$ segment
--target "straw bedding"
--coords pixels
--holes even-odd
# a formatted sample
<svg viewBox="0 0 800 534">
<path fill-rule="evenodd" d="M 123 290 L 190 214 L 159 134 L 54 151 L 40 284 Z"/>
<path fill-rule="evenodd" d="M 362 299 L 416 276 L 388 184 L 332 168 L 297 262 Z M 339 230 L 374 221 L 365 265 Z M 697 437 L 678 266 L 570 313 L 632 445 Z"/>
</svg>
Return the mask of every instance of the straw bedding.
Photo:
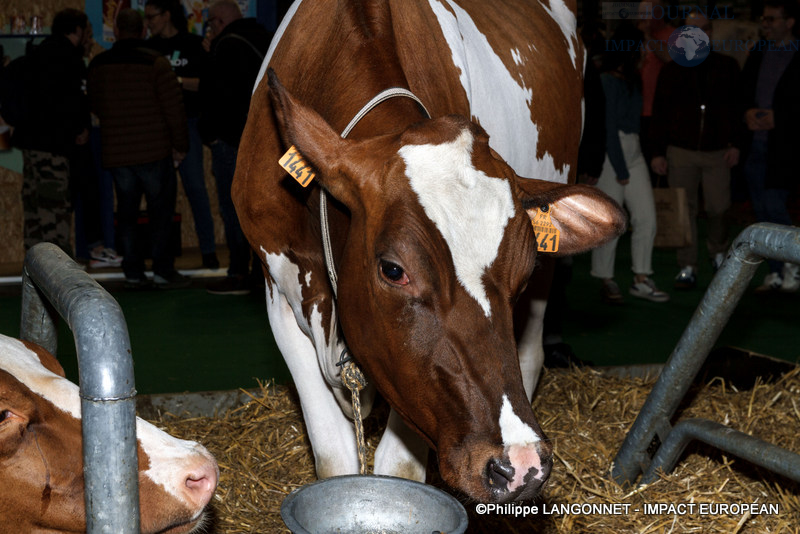
<svg viewBox="0 0 800 534">
<path fill-rule="evenodd" d="M 540 500 L 530 504 L 539 506 L 538 515 L 477 515 L 476 504 L 461 498 L 470 517 L 469 532 L 552 533 L 596 532 L 641 533 L 800 533 L 800 485 L 698 443 L 690 445 L 675 470 L 643 490 L 622 489 L 609 479 L 611 463 L 653 384 L 642 380 L 605 377 L 593 370 L 545 371 L 533 407 L 543 429 L 556 446 L 553 472 Z M 216 456 L 220 466 L 220 484 L 214 500 L 211 533 L 260 533 L 287 532 L 279 513 L 281 502 L 290 491 L 315 480 L 313 461 L 296 396 L 286 388 L 263 388 L 260 397 L 217 418 L 180 418 L 166 413 L 155 423 L 177 436 L 200 441 Z M 739 392 L 718 379 L 688 395 L 678 417 L 701 417 L 718 421 L 795 452 L 800 452 L 800 370 L 794 370 L 772 384 L 757 383 L 752 390 Z M 380 405 L 365 422 L 370 451 L 374 451 L 388 409 Z M 616 504 L 623 514 L 593 513 L 586 507 L 560 510 L 571 505 Z M 751 513 L 731 507 L 750 503 L 778 505 L 779 513 Z M 665 510 L 661 513 L 644 513 L 644 505 L 684 505 L 684 510 Z M 443 488 L 432 459 L 429 466 L 429 482 Z M 694 513 L 674 513 L 688 510 L 694 502 Z"/>
</svg>

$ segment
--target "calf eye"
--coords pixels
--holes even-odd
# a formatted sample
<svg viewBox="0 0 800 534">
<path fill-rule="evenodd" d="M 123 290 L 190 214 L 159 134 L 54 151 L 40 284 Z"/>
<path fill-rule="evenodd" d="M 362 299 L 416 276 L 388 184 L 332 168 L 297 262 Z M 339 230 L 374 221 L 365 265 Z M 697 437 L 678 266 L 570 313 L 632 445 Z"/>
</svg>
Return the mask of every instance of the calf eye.
<svg viewBox="0 0 800 534">
<path fill-rule="evenodd" d="M 402 267 L 394 263 L 387 261 L 381 261 L 380 268 L 382 274 L 385 279 L 391 283 L 397 285 L 407 285 L 409 281 L 408 277 Z"/>
<path fill-rule="evenodd" d="M 11 414 L 12 413 L 8 410 L 2 410 L 4 411 L 0 411 L 0 423 L 4 422 L 6 419 L 10 418 Z"/>
</svg>

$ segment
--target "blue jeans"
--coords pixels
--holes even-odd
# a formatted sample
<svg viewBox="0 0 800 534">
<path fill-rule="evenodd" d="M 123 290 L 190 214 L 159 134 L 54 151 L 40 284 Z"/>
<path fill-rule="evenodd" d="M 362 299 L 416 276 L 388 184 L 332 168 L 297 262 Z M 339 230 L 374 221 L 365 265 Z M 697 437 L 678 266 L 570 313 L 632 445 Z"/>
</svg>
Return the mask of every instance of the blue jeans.
<svg viewBox="0 0 800 534">
<path fill-rule="evenodd" d="M 235 171 L 238 148 L 219 140 L 211 146 L 212 154 L 212 167 L 216 180 L 220 212 L 224 223 L 226 240 L 230 255 L 230 260 L 228 272 L 228 276 L 245 276 L 249 274 L 250 246 L 242 231 L 231 196 L 231 189 Z"/>
<path fill-rule="evenodd" d="M 185 158 L 179 166 L 179 170 L 183 187 L 191 208 L 200 249 L 203 254 L 214 253 L 216 249 L 213 220 L 206 185 L 203 164 L 203 145 L 197 125 L 198 118 L 188 118 L 190 147 Z"/>
<path fill-rule="evenodd" d="M 156 162 L 115 168 L 111 169 L 117 193 L 118 232 L 121 251 L 124 257 L 122 265 L 126 278 L 135 279 L 144 279 L 144 259 L 141 253 L 136 233 L 137 221 L 142 194 L 145 195 L 152 241 L 153 272 L 158 275 L 168 277 L 174 272 L 174 255 L 170 245 L 170 237 L 171 223 L 175 208 L 177 181 L 171 156 Z"/>
<path fill-rule="evenodd" d="M 785 225 L 792 225 L 791 217 L 787 208 L 787 202 L 790 192 L 786 189 L 766 187 L 767 161 L 767 147 L 765 143 L 753 140 L 751 150 L 744 167 L 744 172 L 753 208 L 758 222 L 768 222 Z M 782 262 L 774 260 L 768 260 L 770 272 L 781 272 Z"/>
</svg>

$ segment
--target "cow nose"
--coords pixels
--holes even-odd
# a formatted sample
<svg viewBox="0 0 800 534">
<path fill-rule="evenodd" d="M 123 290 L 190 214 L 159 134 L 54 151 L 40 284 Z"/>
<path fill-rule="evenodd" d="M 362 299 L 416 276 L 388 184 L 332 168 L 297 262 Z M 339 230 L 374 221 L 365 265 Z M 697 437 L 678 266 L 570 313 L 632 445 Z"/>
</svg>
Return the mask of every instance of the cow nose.
<svg viewBox="0 0 800 534">
<path fill-rule="evenodd" d="M 485 482 L 490 492 L 490 499 L 495 502 L 505 502 L 513 500 L 527 500 L 535 497 L 549 476 L 552 466 L 552 453 L 550 447 L 538 444 L 515 445 L 508 448 L 501 458 L 492 458 L 487 462 L 485 472 Z"/>
<path fill-rule="evenodd" d="M 508 485 L 513 479 L 515 471 L 508 460 L 499 459 L 495 458 L 491 458 L 487 463 L 486 470 L 486 477 L 487 483 L 493 495 L 498 497 L 508 492 Z"/>
<path fill-rule="evenodd" d="M 188 500 L 198 508 L 202 508 L 206 506 L 211 499 L 217 486 L 218 478 L 218 466 L 214 460 L 209 460 L 202 463 L 190 470 L 185 481 L 186 493 Z"/>
</svg>

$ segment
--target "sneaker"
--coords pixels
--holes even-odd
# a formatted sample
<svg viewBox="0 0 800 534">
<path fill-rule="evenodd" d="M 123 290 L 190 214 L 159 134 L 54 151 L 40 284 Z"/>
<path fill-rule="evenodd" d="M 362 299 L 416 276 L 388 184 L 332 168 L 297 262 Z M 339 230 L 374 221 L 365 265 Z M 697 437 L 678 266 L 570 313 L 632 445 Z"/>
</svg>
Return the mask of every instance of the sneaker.
<svg viewBox="0 0 800 534">
<path fill-rule="evenodd" d="M 764 293 L 776 291 L 780 290 L 783 284 L 783 280 L 780 273 L 776 272 L 770 272 L 765 278 L 763 284 L 755 289 L 755 292 L 760 293 Z"/>
<path fill-rule="evenodd" d="M 636 297 L 641 298 L 655 302 L 667 302 L 669 299 L 669 295 L 664 292 L 657 289 L 653 280 L 648 277 L 640 282 L 634 282 L 629 291 L 630 294 Z"/>
<path fill-rule="evenodd" d="M 694 268 L 690 266 L 685 266 L 687 267 L 683 267 L 675 279 L 674 284 L 675 289 L 694 289 L 696 286 L 696 274 Z"/>
<path fill-rule="evenodd" d="M 108 248 L 103 248 L 101 249 L 95 249 L 90 252 L 91 259 L 88 265 L 92 268 L 117 268 L 121 266 L 124 257 L 117 255 L 115 250 Z"/>
<path fill-rule="evenodd" d="M 604 280 L 601 290 L 601 297 L 604 303 L 615 305 L 623 304 L 624 300 L 619 287 L 614 280 Z"/>
<path fill-rule="evenodd" d="M 142 275 L 141 277 L 126 277 L 124 284 L 124 289 L 139 290 L 146 290 L 152 288 L 152 283 L 146 276 Z"/>
<path fill-rule="evenodd" d="M 246 295 L 250 293 L 251 289 L 245 276 L 229 276 L 224 279 L 217 282 L 210 283 L 206 287 L 207 293 L 218 295 Z"/>
<path fill-rule="evenodd" d="M 177 271 L 173 271 L 170 273 L 165 275 L 155 274 L 153 280 L 156 287 L 160 289 L 178 289 L 188 287 L 191 283 L 191 278 L 182 274 Z"/>
<path fill-rule="evenodd" d="M 210 252 L 212 253 L 202 254 L 202 264 L 204 268 L 215 270 L 219 268 L 220 264 L 215 252 Z"/>
<path fill-rule="evenodd" d="M 711 264 L 713 272 L 716 273 L 721 266 L 726 256 L 722 253 L 716 253 L 711 260 Z"/>
<path fill-rule="evenodd" d="M 782 292 L 796 292 L 800 287 L 800 266 L 796 264 L 784 263 L 782 273 L 782 284 L 780 288 Z"/>
</svg>

